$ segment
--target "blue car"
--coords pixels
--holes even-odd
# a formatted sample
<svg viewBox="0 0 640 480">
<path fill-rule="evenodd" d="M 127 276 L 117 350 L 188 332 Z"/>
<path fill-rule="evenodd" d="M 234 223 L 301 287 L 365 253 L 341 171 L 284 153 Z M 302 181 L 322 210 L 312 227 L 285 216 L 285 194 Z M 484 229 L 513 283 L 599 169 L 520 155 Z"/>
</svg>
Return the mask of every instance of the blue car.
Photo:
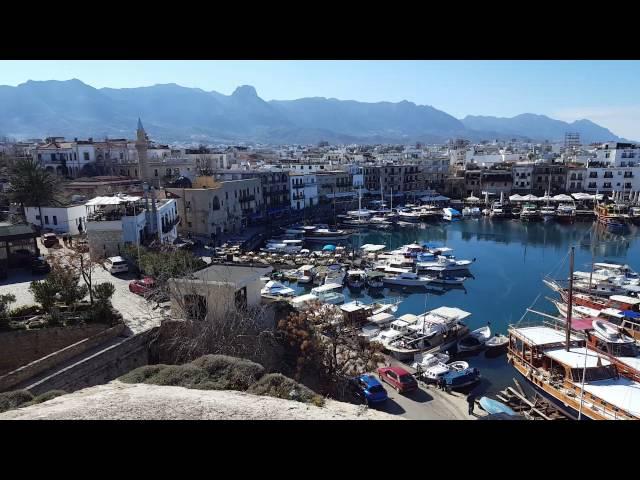
<svg viewBox="0 0 640 480">
<path fill-rule="evenodd" d="M 374 404 L 386 401 L 388 397 L 386 390 L 378 380 L 374 376 L 365 374 L 350 380 L 350 385 L 353 395 L 362 402 L 369 404 Z"/>
</svg>

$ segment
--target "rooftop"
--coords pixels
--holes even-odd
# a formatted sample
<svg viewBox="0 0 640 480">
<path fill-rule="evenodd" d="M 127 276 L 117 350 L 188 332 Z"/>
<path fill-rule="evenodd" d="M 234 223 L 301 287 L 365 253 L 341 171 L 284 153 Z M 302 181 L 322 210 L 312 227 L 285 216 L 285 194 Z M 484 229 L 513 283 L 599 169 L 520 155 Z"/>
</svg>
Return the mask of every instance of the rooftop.
<svg viewBox="0 0 640 480">
<path fill-rule="evenodd" d="M 217 284 L 227 283 L 239 284 L 255 280 L 269 273 L 273 270 L 271 266 L 265 267 L 236 265 L 228 264 L 215 264 L 193 273 L 193 277 L 208 283 Z"/>
</svg>

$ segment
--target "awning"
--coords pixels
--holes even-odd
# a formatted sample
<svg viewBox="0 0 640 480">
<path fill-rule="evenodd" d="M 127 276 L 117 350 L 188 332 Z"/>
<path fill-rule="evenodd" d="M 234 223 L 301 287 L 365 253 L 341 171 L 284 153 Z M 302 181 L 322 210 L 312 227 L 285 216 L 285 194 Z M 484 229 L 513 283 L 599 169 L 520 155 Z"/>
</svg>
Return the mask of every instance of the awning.
<svg viewBox="0 0 640 480">
<path fill-rule="evenodd" d="M 517 194 L 510 196 L 509 199 L 510 201 L 515 202 L 519 201 L 523 201 L 523 197 L 521 195 Z"/>
<path fill-rule="evenodd" d="M 571 201 L 574 199 L 570 196 L 565 194 L 554 195 L 556 196 L 552 197 L 552 199 L 556 201 Z"/>
<path fill-rule="evenodd" d="M 143 197 L 135 196 L 119 195 L 117 196 L 99 196 L 92 199 L 87 202 L 85 206 L 113 205 L 118 205 L 124 203 L 140 201 Z"/>
</svg>

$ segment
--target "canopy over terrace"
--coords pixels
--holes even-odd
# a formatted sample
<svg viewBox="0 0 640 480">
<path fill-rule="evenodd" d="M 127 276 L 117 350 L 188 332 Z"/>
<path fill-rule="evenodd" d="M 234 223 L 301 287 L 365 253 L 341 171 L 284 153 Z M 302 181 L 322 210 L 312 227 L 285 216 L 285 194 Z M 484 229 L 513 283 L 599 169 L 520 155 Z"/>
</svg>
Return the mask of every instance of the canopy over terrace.
<svg viewBox="0 0 640 480">
<path fill-rule="evenodd" d="M 85 203 L 88 215 L 88 220 L 117 220 L 123 215 L 131 216 L 141 214 L 144 210 L 144 203 L 141 196 L 131 196 L 120 194 L 112 196 L 100 196 L 92 199 Z"/>
</svg>

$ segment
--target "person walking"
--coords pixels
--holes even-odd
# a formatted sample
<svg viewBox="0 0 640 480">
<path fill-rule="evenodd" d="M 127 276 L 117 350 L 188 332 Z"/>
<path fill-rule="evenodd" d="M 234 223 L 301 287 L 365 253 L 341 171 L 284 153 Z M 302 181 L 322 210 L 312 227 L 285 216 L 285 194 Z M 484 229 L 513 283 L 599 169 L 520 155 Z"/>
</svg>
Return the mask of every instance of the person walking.
<svg viewBox="0 0 640 480">
<path fill-rule="evenodd" d="M 474 395 L 472 391 L 467 397 L 467 402 L 469 407 L 468 414 L 470 415 L 474 415 L 475 400 L 476 398 L 475 393 Z"/>
</svg>

